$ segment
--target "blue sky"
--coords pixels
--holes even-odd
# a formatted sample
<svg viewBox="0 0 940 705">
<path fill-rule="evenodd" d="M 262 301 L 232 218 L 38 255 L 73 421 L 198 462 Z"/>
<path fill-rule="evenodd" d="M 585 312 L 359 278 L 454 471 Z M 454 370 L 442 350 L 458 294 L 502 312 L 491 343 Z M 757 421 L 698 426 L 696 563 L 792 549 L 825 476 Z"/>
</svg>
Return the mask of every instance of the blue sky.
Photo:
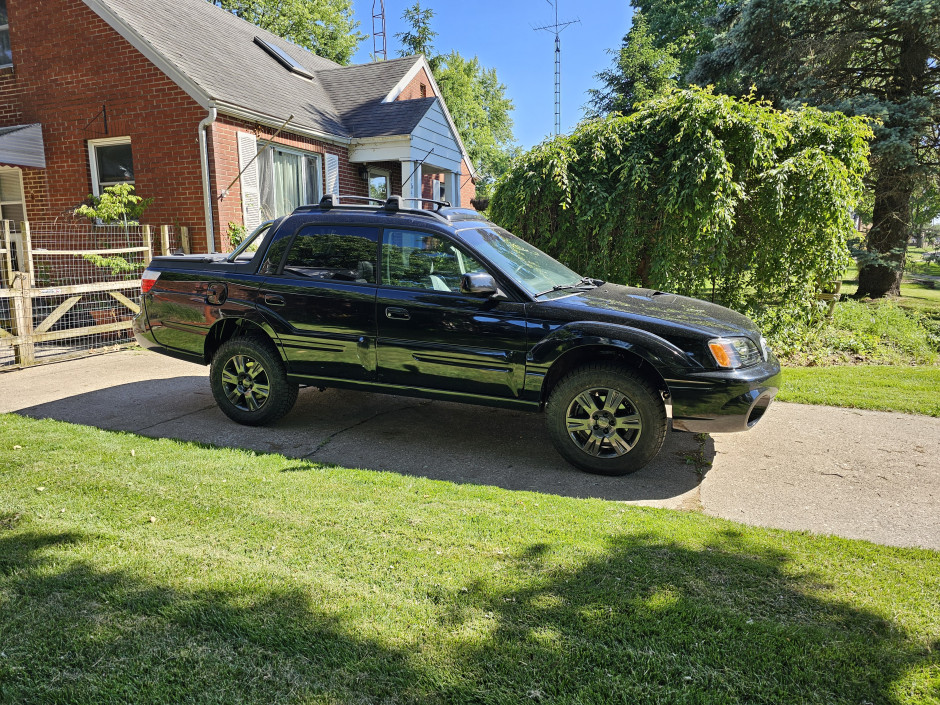
<svg viewBox="0 0 940 705">
<path fill-rule="evenodd" d="M 554 118 L 554 38 L 551 33 L 533 31 L 532 27 L 554 22 L 554 10 L 547 0 L 478 0 L 468 3 L 451 0 L 423 0 L 421 4 L 434 10 L 433 29 L 438 32 L 434 47 L 440 54 L 455 49 L 468 58 L 477 55 L 484 66 L 496 69 L 500 79 L 507 87 L 507 94 L 514 102 L 514 131 L 517 141 L 525 148 L 531 147 L 553 132 Z M 611 65 L 612 58 L 606 51 L 620 46 L 632 13 L 628 0 L 560 0 L 559 20 L 580 19 L 581 23 L 570 26 L 562 32 L 562 130 L 568 132 L 582 118 L 587 89 L 598 86 L 593 75 Z M 394 35 L 406 28 L 400 16 L 415 0 L 385 0 L 389 58 L 397 57 L 400 46 Z M 372 30 L 372 0 L 354 0 L 355 17 L 361 24 L 360 31 L 369 36 L 353 59 L 355 63 L 368 62 L 373 49 Z"/>
</svg>

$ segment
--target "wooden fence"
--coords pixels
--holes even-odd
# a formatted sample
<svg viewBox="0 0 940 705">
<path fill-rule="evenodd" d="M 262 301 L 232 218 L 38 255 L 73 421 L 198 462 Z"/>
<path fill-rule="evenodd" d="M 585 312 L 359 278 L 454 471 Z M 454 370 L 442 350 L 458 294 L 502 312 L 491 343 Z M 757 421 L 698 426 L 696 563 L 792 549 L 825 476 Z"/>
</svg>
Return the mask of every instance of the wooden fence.
<svg viewBox="0 0 940 705">
<path fill-rule="evenodd" d="M 160 226 L 155 234 L 150 226 L 107 226 L 67 223 L 36 224 L 22 223 L 16 232 L 9 221 L 2 221 L 0 292 L 0 369 L 26 366 L 115 349 L 133 342 L 132 319 L 139 311 L 140 293 L 140 273 L 154 254 L 153 235 L 158 234 L 158 252 L 169 255 L 176 235 L 170 226 Z M 184 251 L 189 251 L 188 232 L 181 227 L 176 245 Z"/>
</svg>

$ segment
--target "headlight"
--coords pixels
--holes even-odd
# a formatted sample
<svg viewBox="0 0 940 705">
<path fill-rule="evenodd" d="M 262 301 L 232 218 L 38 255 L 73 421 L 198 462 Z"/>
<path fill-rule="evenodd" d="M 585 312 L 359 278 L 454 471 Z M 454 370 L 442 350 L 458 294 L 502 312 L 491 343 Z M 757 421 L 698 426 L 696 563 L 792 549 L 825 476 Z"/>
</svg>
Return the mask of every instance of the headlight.
<svg viewBox="0 0 940 705">
<path fill-rule="evenodd" d="M 721 338 L 710 340 L 708 346 L 717 364 L 723 368 L 734 369 L 756 364 L 762 360 L 762 354 L 760 349 L 750 338 L 740 337 L 733 338 Z"/>
</svg>

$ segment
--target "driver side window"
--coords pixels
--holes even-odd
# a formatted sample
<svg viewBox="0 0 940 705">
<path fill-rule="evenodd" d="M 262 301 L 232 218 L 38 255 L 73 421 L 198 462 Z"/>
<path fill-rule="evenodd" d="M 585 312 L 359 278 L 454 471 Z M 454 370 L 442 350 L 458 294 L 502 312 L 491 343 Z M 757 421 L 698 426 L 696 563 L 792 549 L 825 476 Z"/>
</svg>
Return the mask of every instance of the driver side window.
<svg viewBox="0 0 940 705">
<path fill-rule="evenodd" d="M 388 229 L 384 231 L 382 243 L 382 265 L 381 284 L 395 287 L 425 289 L 438 291 L 459 292 L 462 274 L 487 271 L 480 263 L 455 244 L 443 238 L 420 232 Z"/>
</svg>

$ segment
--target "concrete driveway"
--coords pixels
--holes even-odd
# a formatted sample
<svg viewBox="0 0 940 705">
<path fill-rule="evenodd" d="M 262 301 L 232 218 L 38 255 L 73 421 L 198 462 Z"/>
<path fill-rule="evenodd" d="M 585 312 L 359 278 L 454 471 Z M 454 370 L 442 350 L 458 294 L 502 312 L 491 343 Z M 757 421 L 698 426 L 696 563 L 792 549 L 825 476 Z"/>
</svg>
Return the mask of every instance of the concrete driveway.
<svg viewBox="0 0 940 705">
<path fill-rule="evenodd" d="M 586 475 L 568 465 L 552 450 L 540 415 L 342 390 L 302 390 L 295 410 L 271 428 L 239 427 L 217 410 L 209 389 L 207 368 L 140 351 L 127 351 L 0 374 L 0 410 L 142 434 L 245 448 L 345 466 L 388 471 L 462 483 L 483 484 L 577 497 L 595 497 L 649 506 L 699 511 L 749 524 L 838 535 L 892 545 L 940 549 L 940 418 L 776 403 L 753 431 L 715 436 L 702 443 L 690 434 L 670 433 L 660 456 L 641 472 L 620 479 Z"/>
</svg>

